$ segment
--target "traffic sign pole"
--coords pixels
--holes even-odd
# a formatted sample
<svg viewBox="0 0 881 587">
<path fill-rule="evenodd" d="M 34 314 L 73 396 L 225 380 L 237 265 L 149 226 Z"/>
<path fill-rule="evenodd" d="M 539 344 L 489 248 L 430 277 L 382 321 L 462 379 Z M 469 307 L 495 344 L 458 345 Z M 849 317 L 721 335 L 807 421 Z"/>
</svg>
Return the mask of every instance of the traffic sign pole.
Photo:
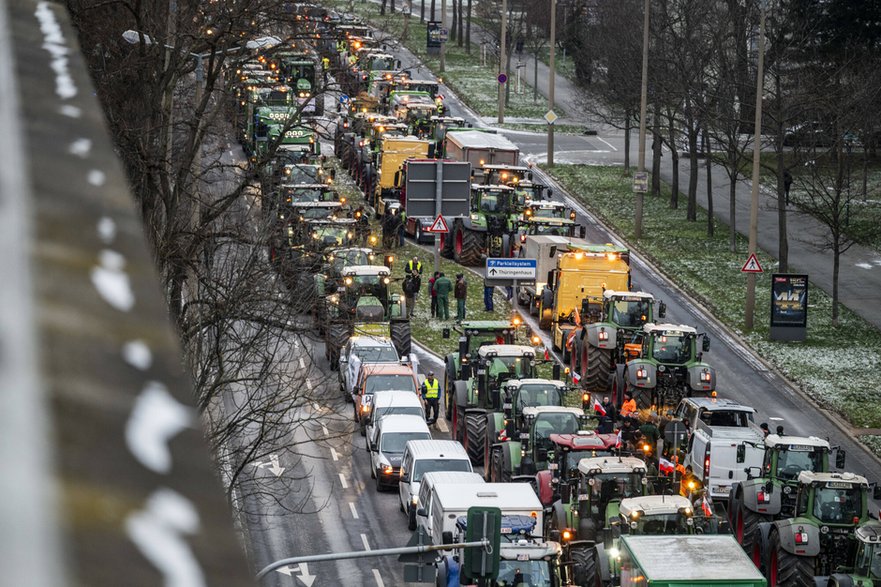
<svg viewBox="0 0 881 587">
<path fill-rule="evenodd" d="M 442 206 L 443 184 L 443 163 L 439 160 L 436 164 L 436 181 L 435 204 L 435 214 L 436 218 L 440 216 Z M 439 273 L 440 267 L 440 233 L 435 232 L 434 245 L 434 271 Z M 446 237 L 449 238 L 449 233 Z"/>
</svg>

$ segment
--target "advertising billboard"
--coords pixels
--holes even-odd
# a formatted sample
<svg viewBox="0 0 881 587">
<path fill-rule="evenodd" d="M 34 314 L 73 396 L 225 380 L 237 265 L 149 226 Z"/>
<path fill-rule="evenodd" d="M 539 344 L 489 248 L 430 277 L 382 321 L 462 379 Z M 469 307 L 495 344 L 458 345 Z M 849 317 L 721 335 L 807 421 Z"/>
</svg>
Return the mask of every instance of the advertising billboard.
<svg viewBox="0 0 881 587">
<path fill-rule="evenodd" d="M 808 275 L 782 274 L 773 274 L 771 290 L 771 311 L 770 316 L 771 338 L 777 340 L 805 340 L 806 332 L 808 308 Z"/>
</svg>

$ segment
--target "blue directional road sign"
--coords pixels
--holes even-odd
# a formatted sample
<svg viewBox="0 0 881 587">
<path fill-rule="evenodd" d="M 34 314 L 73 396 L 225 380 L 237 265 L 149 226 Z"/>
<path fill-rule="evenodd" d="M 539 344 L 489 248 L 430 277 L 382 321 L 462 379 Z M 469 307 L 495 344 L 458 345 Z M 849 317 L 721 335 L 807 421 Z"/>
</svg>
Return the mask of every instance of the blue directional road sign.
<svg viewBox="0 0 881 587">
<path fill-rule="evenodd" d="M 486 261 L 486 275 L 488 279 L 502 279 L 530 281 L 535 280 L 537 268 L 537 260 L 525 258 L 488 258 Z"/>
</svg>

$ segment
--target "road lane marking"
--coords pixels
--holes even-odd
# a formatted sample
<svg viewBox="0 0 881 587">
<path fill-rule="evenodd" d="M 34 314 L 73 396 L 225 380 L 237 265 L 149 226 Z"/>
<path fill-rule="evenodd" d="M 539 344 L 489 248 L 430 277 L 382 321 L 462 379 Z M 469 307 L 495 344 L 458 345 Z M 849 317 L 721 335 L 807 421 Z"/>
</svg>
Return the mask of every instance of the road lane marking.
<svg viewBox="0 0 881 587">
<path fill-rule="evenodd" d="M 343 489 L 347 489 L 348 488 L 348 484 L 345 477 L 342 473 L 338 473 L 341 485 Z"/>
<path fill-rule="evenodd" d="M 334 461 L 338 461 L 339 458 L 337 453 L 333 447 L 331 447 L 330 450 L 333 462 Z"/>
<path fill-rule="evenodd" d="M 323 423 L 321 423 L 321 427 L 323 432 L 325 436 L 329 436 L 329 432 L 327 426 Z"/>
<path fill-rule="evenodd" d="M 444 433 L 448 433 L 449 431 L 445 420 L 443 419 L 438 419 L 436 423 L 437 428 L 442 432 Z"/>
<path fill-rule="evenodd" d="M 378 569 L 372 569 L 373 575 L 378 587 L 384 587 L 384 583 L 381 577 L 380 573 Z"/>
<path fill-rule="evenodd" d="M 348 504 L 354 519 L 359 519 L 359 515 L 358 514 L 354 503 L 353 502 L 349 502 L 349 504 Z M 363 533 L 362 536 L 364 536 Z"/>
<path fill-rule="evenodd" d="M 321 408 L 317 402 L 313 402 L 312 405 L 315 411 L 320 411 Z"/>
<path fill-rule="evenodd" d="M 313 390 L 313 385 L 310 379 L 307 378 L 306 380 L 306 384 L 307 388 L 311 391 Z"/>
<path fill-rule="evenodd" d="M 600 141 L 601 141 L 610 147 L 613 151 L 617 152 L 619 150 L 607 141 L 596 135 L 595 134 L 593 138 L 594 138 Z"/>
<path fill-rule="evenodd" d="M 305 369 L 305 362 L 303 357 L 300 357 L 299 360 L 299 365 L 301 369 Z"/>
<path fill-rule="evenodd" d="M 366 534 L 361 533 L 363 534 L 360 534 L 365 550 L 370 551 L 371 549 L 369 545 L 368 540 Z"/>
</svg>

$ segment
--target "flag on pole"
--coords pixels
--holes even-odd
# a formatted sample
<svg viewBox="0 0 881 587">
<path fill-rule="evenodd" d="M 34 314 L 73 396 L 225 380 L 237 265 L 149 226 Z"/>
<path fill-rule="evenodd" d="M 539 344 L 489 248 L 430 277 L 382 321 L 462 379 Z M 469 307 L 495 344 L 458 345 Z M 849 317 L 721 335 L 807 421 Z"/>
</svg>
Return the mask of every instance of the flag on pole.
<svg viewBox="0 0 881 587">
<path fill-rule="evenodd" d="M 545 360 L 550 360 L 550 354 L 548 349 L 546 348 L 545 347 L 544 356 Z"/>
<path fill-rule="evenodd" d="M 659 460 L 659 469 L 661 473 L 665 474 L 671 474 L 675 469 L 674 463 L 662 457 Z"/>
<path fill-rule="evenodd" d="M 593 410 L 601 416 L 606 416 L 607 413 L 600 402 L 594 396 L 593 401 Z"/>
<path fill-rule="evenodd" d="M 581 378 L 580 374 L 576 371 L 575 370 L 572 374 L 572 379 L 574 384 L 579 384 Z"/>
<path fill-rule="evenodd" d="M 620 429 L 617 434 L 616 444 L 616 448 L 620 448 L 622 445 L 622 434 Z"/>
</svg>

